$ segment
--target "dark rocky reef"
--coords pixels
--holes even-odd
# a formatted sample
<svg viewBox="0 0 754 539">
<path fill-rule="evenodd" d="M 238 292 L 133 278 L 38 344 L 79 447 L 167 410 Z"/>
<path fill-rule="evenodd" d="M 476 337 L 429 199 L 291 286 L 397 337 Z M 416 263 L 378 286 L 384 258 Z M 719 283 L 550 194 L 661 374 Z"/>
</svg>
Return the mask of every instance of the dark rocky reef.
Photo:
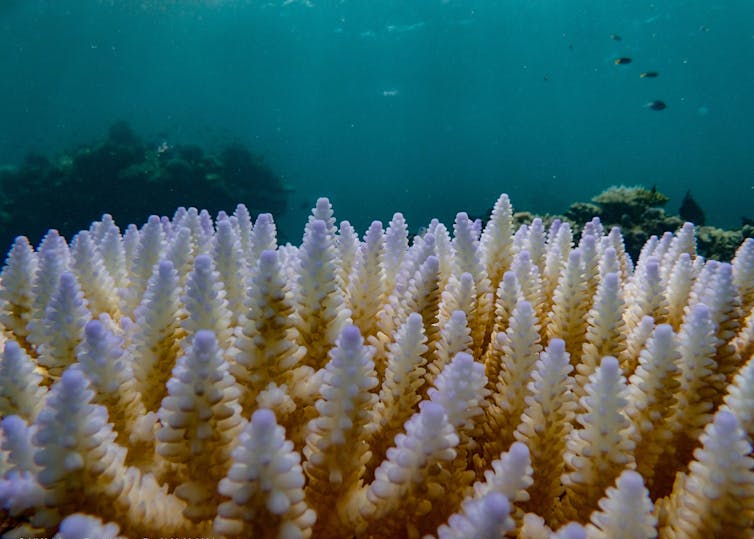
<svg viewBox="0 0 754 539">
<path fill-rule="evenodd" d="M 169 145 L 165 143 L 148 143 L 136 134 L 126 122 L 118 122 L 112 126 L 103 140 L 68 151 L 53 159 L 30 153 L 19 167 L 0 167 L 0 246 L 8 247 L 16 235 L 24 234 L 35 244 L 49 228 L 57 228 L 65 237 L 86 228 L 104 213 L 110 213 L 119 225 L 145 222 L 150 214 L 172 215 L 178 206 L 203 208 L 215 213 L 221 210 L 231 210 L 240 202 L 245 203 L 252 213 L 271 212 L 278 215 L 285 211 L 290 190 L 260 157 L 241 145 L 235 143 L 216 154 L 208 153 L 198 145 Z"/>
<path fill-rule="evenodd" d="M 667 213 L 663 207 L 671 199 L 654 188 L 613 186 L 596 196 L 589 202 L 577 202 L 571 205 L 564 215 L 547 215 L 541 217 L 548 225 L 556 218 L 568 221 L 571 225 L 577 238 L 585 223 L 597 215 L 607 230 L 615 225 L 621 228 L 627 252 L 636 260 L 641 248 L 650 236 L 654 235 L 660 237 L 666 232 L 676 232 L 687 219 Z M 686 217 L 695 216 L 699 222 L 693 222 L 696 226 L 697 252 L 706 257 L 719 260 L 731 260 L 743 239 L 754 236 L 754 226 L 745 224 L 738 230 L 726 230 L 710 226 L 704 226 L 703 212 L 700 207 L 688 194 L 681 206 Z M 527 212 L 516 214 L 516 220 L 521 223 L 529 222 L 534 216 Z"/>
<path fill-rule="evenodd" d="M 669 201 L 668 197 L 653 188 L 649 189 L 639 186 L 630 187 L 622 186 L 613 186 L 592 198 L 591 216 L 598 216 L 606 228 L 619 226 L 623 235 L 627 251 L 636 259 L 641 248 L 651 235 L 661 236 L 665 231 L 675 231 L 683 225 L 684 221 L 678 216 L 666 214 L 663 206 Z M 575 203 L 564 215 L 574 227 L 579 234 L 586 220 L 583 216 L 583 208 Z"/>
<path fill-rule="evenodd" d="M 662 207 L 671 199 L 658 191 L 653 186 L 650 190 L 640 186 L 631 187 L 621 186 L 613 186 L 592 198 L 592 202 L 598 206 L 600 215 L 604 222 L 633 224 L 646 218 L 646 211 Z"/>
</svg>

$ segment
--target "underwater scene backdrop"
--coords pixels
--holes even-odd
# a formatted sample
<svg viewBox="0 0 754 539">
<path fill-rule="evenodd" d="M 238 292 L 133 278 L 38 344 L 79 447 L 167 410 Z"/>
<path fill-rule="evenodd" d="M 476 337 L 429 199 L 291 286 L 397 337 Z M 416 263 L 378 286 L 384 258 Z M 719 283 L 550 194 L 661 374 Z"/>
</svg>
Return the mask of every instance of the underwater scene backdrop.
<svg viewBox="0 0 754 539">
<path fill-rule="evenodd" d="M 754 3 L 743 0 L 716 2 L 658 1 L 335 1 L 5 0 L 0 5 L 0 165 L 15 172 L 29 152 L 70 165 L 76 150 L 89 154 L 119 122 L 127 123 L 139 139 L 138 168 L 163 151 L 194 145 L 211 157 L 241 146 L 277 176 L 277 201 L 255 209 L 252 200 L 241 200 L 254 211 L 273 210 L 282 236 L 297 241 L 300 223 L 318 196 L 326 196 L 362 232 L 374 218 L 386 221 L 399 209 L 415 228 L 437 217 L 448 223 L 460 208 L 481 217 L 501 191 L 509 194 L 520 210 L 561 213 L 575 200 L 586 201 L 614 184 L 653 186 L 671 198 L 665 209 L 674 214 L 689 189 L 706 215 L 707 224 L 736 228 L 742 216 L 754 217 Z M 122 192 L 119 201 L 162 197 L 130 184 L 130 174 L 102 175 L 100 190 Z M 212 209 L 200 181 L 177 188 L 195 205 Z M 81 218 L 84 224 L 118 208 L 104 204 Z M 216 159 L 200 171 L 212 181 L 222 160 Z M 2 242 L 5 250 L 14 234 L 27 232 L 35 245 L 42 232 L 15 230 Z M 142 224 L 148 215 L 132 218 Z"/>
<path fill-rule="evenodd" d="M 0 271 L 0 536 L 5 537 L 208 537 L 276 539 L 501 539 L 751 539 L 754 535 L 754 275 L 752 47 L 754 4 L 684 2 L 321 2 L 0 0 L 0 245 L 13 244 Z"/>
</svg>

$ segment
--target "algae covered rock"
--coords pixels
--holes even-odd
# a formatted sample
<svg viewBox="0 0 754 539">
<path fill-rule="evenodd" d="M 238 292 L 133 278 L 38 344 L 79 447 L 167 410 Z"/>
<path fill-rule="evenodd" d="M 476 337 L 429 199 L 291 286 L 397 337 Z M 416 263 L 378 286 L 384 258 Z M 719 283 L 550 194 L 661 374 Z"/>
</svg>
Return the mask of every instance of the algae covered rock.
<svg viewBox="0 0 754 539">
<path fill-rule="evenodd" d="M 671 199 L 655 189 L 654 185 L 650 190 L 640 186 L 627 187 L 623 186 L 612 186 L 593 198 L 592 202 L 598 205 L 601 210 L 601 217 L 608 222 L 621 222 L 627 218 L 633 221 L 641 219 L 646 211 L 651 208 L 663 207 Z"/>
<path fill-rule="evenodd" d="M 216 153 L 211 153 L 194 144 L 169 144 L 166 140 L 148 141 L 136 134 L 126 122 L 116 122 L 103 139 L 71 149 L 53 159 L 37 154 L 29 154 L 19 166 L 0 168 L 0 249 L 8 247 L 16 235 L 27 235 L 34 243 L 52 226 L 67 236 L 85 227 L 104 213 L 110 213 L 119 225 L 145 221 L 150 214 L 171 215 L 178 206 L 202 207 L 213 213 L 244 202 L 252 213 L 269 212 L 279 215 L 285 211 L 290 190 L 260 156 L 240 144 L 235 143 Z"/>
</svg>

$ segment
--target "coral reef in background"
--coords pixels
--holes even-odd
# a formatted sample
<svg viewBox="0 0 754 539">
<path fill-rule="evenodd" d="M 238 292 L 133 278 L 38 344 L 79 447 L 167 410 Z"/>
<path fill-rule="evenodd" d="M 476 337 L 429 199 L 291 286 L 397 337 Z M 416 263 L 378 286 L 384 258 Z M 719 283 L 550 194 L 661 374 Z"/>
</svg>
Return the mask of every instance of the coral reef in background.
<svg viewBox="0 0 754 539">
<path fill-rule="evenodd" d="M 0 275 L 0 504 L 5 537 L 192 536 L 283 538 L 570 538 L 748 538 L 754 534 L 754 315 L 754 239 L 743 241 L 730 263 L 705 259 L 696 252 L 695 226 L 687 222 L 675 232 L 648 238 L 635 262 L 627 253 L 621 232 L 591 217 L 576 236 L 568 222 L 554 220 L 547 228 L 540 218 L 516 227 L 508 196 L 501 195 L 485 225 L 459 212 L 451 228 L 435 220 L 410 243 L 404 216 L 397 212 L 387 226 L 375 221 L 361 239 L 347 220 L 338 223 L 327 199 L 318 199 L 298 245 L 279 245 L 272 215 L 260 214 L 254 222 L 243 204 L 232 215 L 180 208 L 171 219 L 152 216 L 143 226 L 120 229 L 108 214 L 67 242 L 53 229 L 35 250 L 24 236 L 15 241 Z"/>
<path fill-rule="evenodd" d="M 641 186 L 612 186 L 596 196 L 589 202 L 574 202 L 563 215 L 540 215 L 547 226 L 555 220 L 567 220 L 577 234 L 581 231 L 581 227 L 593 217 L 599 217 L 605 227 L 619 226 L 628 252 L 634 258 L 638 257 L 642 247 L 652 235 L 660 237 L 678 230 L 686 220 L 696 224 L 697 248 L 698 252 L 708 258 L 719 260 L 729 260 L 743 240 L 747 238 L 754 238 L 754 224 L 742 218 L 742 228 L 729 230 L 711 226 L 704 226 L 705 219 L 701 208 L 688 191 L 679 208 L 679 215 L 668 214 L 663 208 L 670 199 L 653 187 L 649 189 Z M 522 212 L 515 215 L 516 224 L 530 223 L 536 215 L 529 212 Z"/>
<path fill-rule="evenodd" d="M 649 208 L 661 208 L 669 201 L 669 197 L 657 191 L 655 187 L 648 189 L 638 186 L 634 187 L 614 186 L 593 197 L 592 201 L 600 207 L 602 215 L 607 222 L 618 222 L 623 219 L 629 222 L 640 220 Z"/>
<path fill-rule="evenodd" d="M 180 206 L 201 206 L 215 213 L 243 201 L 253 212 L 270 211 L 279 214 L 285 210 L 290 190 L 259 157 L 240 144 L 231 144 L 216 154 L 207 153 L 198 145 L 169 145 L 165 140 L 149 143 L 136 135 L 126 122 L 118 122 L 111 126 L 107 135 L 103 140 L 68 151 L 52 160 L 38 154 L 29 154 L 19 167 L 3 167 L 0 171 L 0 244 L 5 249 L 16 235 L 24 234 L 34 238 L 41 237 L 49 228 L 56 227 L 63 236 L 70 236 L 100 216 L 106 207 L 119 222 L 141 222 L 153 213 L 167 214 Z"/>
</svg>

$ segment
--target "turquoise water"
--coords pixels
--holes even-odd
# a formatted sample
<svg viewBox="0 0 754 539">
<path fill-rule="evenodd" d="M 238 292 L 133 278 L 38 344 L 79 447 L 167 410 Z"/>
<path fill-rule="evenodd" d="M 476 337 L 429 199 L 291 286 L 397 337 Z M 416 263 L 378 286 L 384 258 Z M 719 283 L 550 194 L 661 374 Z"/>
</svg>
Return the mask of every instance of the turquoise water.
<svg viewBox="0 0 754 539">
<path fill-rule="evenodd" d="M 338 215 L 363 230 L 372 219 L 388 220 L 394 211 L 402 210 L 414 229 L 436 216 L 448 222 L 459 209 L 481 215 L 501 192 L 509 192 L 517 209 L 562 212 L 574 200 L 587 200 L 611 184 L 652 184 L 672 197 L 667 209 L 675 211 L 689 187 L 713 224 L 736 227 L 741 215 L 754 216 L 754 2 L 742 0 L 720 2 L 678 1 L 333 1 L 323 2 L 191 1 L 1 0 L 0 5 L 0 163 L 17 163 L 30 149 L 51 155 L 71 146 L 101 138 L 113 121 L 126 120 L 143 136 L 164 138 L 170 145 L 190 141 L 213 149 L 234 140 L 251 146 L 294 189 L 288 210 L 277 222 L 296 239 L 306 214 L 318 195 L 331 197 Z M 666 102 L 666 110 L 644 108 L 653 99 Z M 631 64 L 614 65 L 617 57 L 632 57 Z M 658 71 L 658 78 L 639 78 L 645 71 Z"/>
</svg>

